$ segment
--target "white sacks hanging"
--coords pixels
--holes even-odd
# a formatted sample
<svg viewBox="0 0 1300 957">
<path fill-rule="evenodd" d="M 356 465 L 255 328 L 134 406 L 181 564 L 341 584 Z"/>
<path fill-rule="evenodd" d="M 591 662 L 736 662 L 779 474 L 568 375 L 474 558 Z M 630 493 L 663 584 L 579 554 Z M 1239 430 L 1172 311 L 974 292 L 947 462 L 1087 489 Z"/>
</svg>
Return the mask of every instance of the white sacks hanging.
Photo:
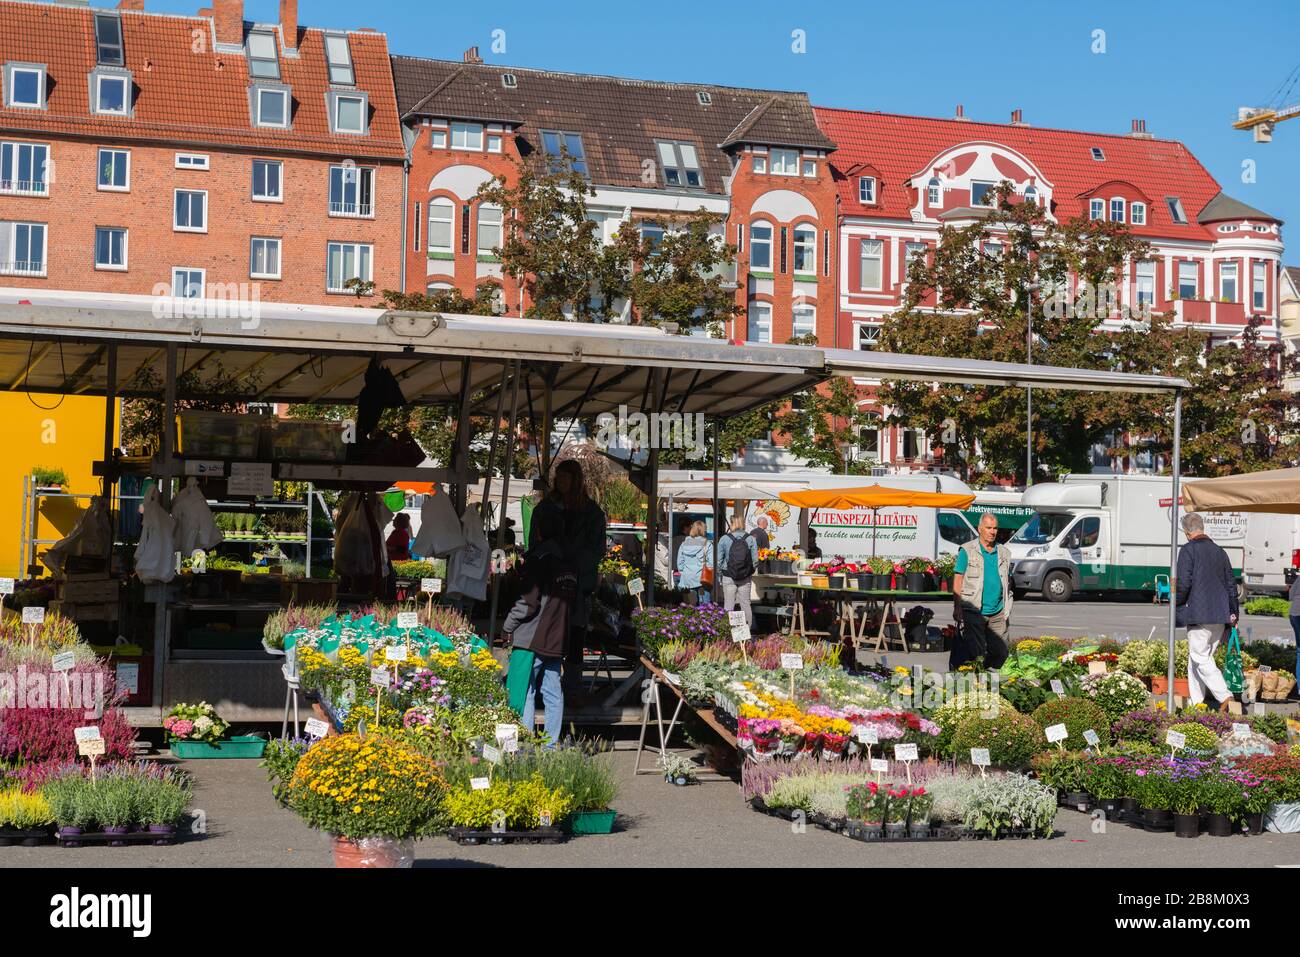
<svg viewBox="0 0 1300 957">
<path fill-rule="evenodd" d="M 205 497 L 194 478 L 189 478 L 185 488 L 175 497 L 171 513 L 176 522 L 176 548 L 188 557 L 196 549 L 207 551 L 224 541 L 224 535 L 215 522 Z"/>
<path fill-rule="evenodd" d="M 452 553 L 448 560 L 448 592 L 462 595 L 475 600 L 485 600 L 490 569 L 491 549 L 481 524 L 482 519 L 477 509 L 471 506 L 466 508 L 461 520 L 461 528 L 466 544 Z"/>
<path fill-rule="evenodd" d="M 85 512 L 81 515 L 70 533 L 41 555 L 41 560 L 54 575 L 61 575 L 67 558 L 71 556 L 91 556 L 108 560 L 113 538 L 111 512 L 106 502 L 99 496 L 94 496 Z"/>
<path fill-rule="evenodd" d="M 335 542 L 335 569 L 338 574 L 356 578 L 374 575 L 387 576 L 389 566 L 382 530 L 391 521 L 392 513 L 379 498 L 366 493 L 353 493 L 340 505 L 340 516 Z M 381 566 L 376 570 L 375 562 L 377 554 Z"/>
<path fill-rule="evenodd" d="M 422 558 L 447 556 L 466 545 L 466 538 L 461 522 L 457 517 L 448 495 L 439 489 L 436 493 L 425 495 L 421 510 L 421 522 L 418 534 L 411 545 L 411 551 Z"/>
<path fill-rule="evenodd" d="M 144 499 L 141 536 L 135 554 L 135 571 L 140 580 L 147 584 L 170 582 L 175 577 L 176 521 L 161 504 L 157 486 L 152 486 Z"/>
</svg>

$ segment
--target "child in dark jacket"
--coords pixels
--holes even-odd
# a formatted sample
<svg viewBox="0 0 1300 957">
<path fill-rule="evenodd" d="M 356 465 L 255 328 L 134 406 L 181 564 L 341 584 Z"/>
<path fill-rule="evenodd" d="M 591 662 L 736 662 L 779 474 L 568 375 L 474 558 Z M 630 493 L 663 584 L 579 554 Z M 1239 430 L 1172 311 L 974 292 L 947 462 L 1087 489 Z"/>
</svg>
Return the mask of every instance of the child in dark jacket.
<svg viewBox="0 0 1300 957">
<path fill-rule="evenodd" d="M 540 688 L 545 709 L 544 727 L 550 747 L 559 741 L 563 725 L 563 698 L 561 674 L 572 604 L 577 592 L 576 574 L 556 557 L 551 550 L 544 546 L 526 555 L 523 568 L 520 597 L 508 614 L 503 627 L 504 632 L 512 638 L 512 648 L 531 652 L 533 656 L 522 714 L 523 726 L 531 730 L 535 724 L 535 699 Z"/>
</svg>

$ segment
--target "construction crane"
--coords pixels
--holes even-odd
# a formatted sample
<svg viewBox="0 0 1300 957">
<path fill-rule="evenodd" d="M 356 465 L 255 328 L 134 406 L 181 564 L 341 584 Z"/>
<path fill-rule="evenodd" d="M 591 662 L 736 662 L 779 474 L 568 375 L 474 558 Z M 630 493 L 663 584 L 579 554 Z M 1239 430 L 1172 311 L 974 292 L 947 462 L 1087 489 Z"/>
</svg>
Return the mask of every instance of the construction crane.
<svg viewBox="0 0 1300 957">
<path fill-rule="evenodd" d="M 1233 125 L 1235 129 L 1252 130 L 1255 142 L 1266 143 L 1271 141 L 1274 129 L 1277 123 L 1300 116 L 1300 100 L 1293 101 L 1292 97 L 1296 87 L 1300 80 L 1300 65 L 1297 65 L 1276 89 L 1267 101 L 1267 105 L 1261 108 L 1239 107 L 1237 120 Z"/>
</svg>

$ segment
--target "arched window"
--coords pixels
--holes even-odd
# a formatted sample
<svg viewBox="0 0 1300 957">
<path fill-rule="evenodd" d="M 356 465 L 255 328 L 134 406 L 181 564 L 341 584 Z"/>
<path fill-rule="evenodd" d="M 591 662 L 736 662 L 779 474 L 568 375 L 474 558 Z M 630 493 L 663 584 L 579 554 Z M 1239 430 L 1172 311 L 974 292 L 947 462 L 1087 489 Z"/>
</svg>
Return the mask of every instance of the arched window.
<svg viewBox="0 0 1300 957">
<path fill-rule="evenodd" d="M 816 273 L 816 232 L 813 226 L 806 224 L 794 227 L 793 237 L 794 241 L 794 272 L 799 273 Z"/>
<path fill-rule="evenodd" d="M 450 254 L 454 251 L 452 244 L 454 216 L 454 204 L 444 196 L 430 199 L 428 206 L 428 252 Z"/>
<path fill-rule="evenodd" d="M 771 343 L 771 324 L 772 308 L 770 303 L 755 301 L 750 304 L 748 318 L 747 340 L 753 342 Z"/>
<path fill-rule="evenodd" d="M 1039 199 L 1039 192 L 1031 183 L 1025 190 L 1023 195 L 1025 203 L 1030 203 L 1037 204 Z"/>
<path fill-rule="evenodd" d="M 942 202 L 942 188 L 941 183 L 938 177 L 934 176 L 930 180 L 927 187 L 927 202 L 929 206 L 936 207 L 940 206 Z"/>
<path fill-rule="evenodd" d="M 815 306 L 805 303 L 793 305 L 792 312 L 792 337 L 816 336 L 816 310 Z"/>
<path fill-rule="evenodd" d="M 757 222 L 750 225 L 750 268 L 756 270 L 770 271 L 772 267 L 772 226 L 766 223 Z"/>
</svg>

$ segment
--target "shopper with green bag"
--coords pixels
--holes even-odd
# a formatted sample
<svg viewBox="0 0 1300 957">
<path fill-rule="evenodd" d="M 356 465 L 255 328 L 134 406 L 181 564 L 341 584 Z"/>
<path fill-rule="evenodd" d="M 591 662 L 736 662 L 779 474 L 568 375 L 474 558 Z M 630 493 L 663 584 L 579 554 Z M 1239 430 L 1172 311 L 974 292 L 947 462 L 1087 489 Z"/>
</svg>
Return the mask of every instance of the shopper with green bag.
<svg viewBox="0 0 1300 957">
<path fill-rule="evenodd" d="M 1230 632 L 1223 670 L 1224 680 L 1229 691 L 1234 695 L 1240 695 L 1244 688 L 1244 676 L 1241 647 L 1238 631 L 1234 625 Z"/>
<path fill-rule="evenodd" d="M 571 606 L 577 594 L 577 574 L 555 555 L 556 547 L 552 544 L 542 546 L 526 555 L 523 567 L 520 597 L 507 616 L 503 629 L 513 642 L 506 683 L 510 705 L 521 713 L 524 727 L 531 731 L 535 725 L 535 703 L 538 690 L 542 695 L 545 709 L 544 726 L 549 746 L 555 746 L 562 734 L 564 701 L 561 680 L 561 671 L 569 626 Z"/>
</svg>

